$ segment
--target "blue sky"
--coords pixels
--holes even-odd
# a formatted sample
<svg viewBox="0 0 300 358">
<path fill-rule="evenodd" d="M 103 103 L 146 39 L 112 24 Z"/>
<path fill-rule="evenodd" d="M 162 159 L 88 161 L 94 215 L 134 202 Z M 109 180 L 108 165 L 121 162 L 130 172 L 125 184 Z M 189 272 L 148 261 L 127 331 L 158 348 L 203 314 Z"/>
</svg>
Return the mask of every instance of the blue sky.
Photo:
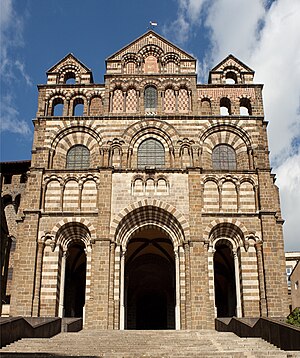
<svg viewBox="0 0 300 358">
<path fill-rule="evenodd" d="M 46 71 L 67 54 L 71 52 L 88 67 L 92 70 L 95 82 L 103 83 L 103 78 L 106 58 L 145 32 L 151 20 L 158 23 L 156 31 L 198 59 L 198 82 L 207 82 L 207 71 L 231 53 L 256 71 L 255 83 L 264 83 L 264 99 L 266 118 L 269 122 L 268 130 L 273 172 L 277 174 L 277 183 L 280 187 L 283 216 L 287 221 L 284 227 L 286 250 L 300 250 L 300 241 L 298 226 L 300 215 L 300 84 L 300 0 L 150 0 L 109 0 L 0 0 L 0 30 L 1 120 L 0 124 L 1 144 L 0 160 L 5 161 L 30 159 L 33 134 L 32 120 L 35 116 L 37 107 L 37 84 L 46 83 Z"/>
</svg>

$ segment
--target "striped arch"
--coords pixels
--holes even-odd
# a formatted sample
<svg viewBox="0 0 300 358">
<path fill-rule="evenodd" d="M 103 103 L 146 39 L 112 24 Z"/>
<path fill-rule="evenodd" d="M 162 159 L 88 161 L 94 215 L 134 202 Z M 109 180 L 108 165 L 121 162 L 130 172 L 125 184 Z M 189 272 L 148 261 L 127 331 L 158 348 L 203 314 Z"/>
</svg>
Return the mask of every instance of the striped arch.
<svg viewBox="0 0 300 358">
<path fill-rule="evenodd" d="M 163 88 L 160 81 L 159 81 L 155 79 L 151 79 L 145 78 L 147 79 L 144 79 L 140 82 L 139 87 L 143 93 L 145 89 L 145 88 L 149 86 L 155 86 L 158 91 L 163 90 Z"/>
<path fill-rule="evenodd" d="M 128 128 L 123 135 L 128 144 L 129 142 L 129 147 L 132 150 L 131 155 L 130 163 L 131 167 L 136 167 L 138 164 L 138 149 L 140 144 L 145 140 L 151 138 L 158 140 L 164 147 L 165 157 L 165 166 L 169 167 L 173 167 L 173 140 L 178 138 L 177 134 L 173 128 L 169 125 L 155 120 L 147 121 L 140 122 Z"/>
<path fill-rule="evenodd" d="M 249 233 L 245 226 L 238 220 L 233 218 L 225 218 L 223 219 L 217 219 L 213 221 L 205 228 L 203 236 L 204 241 L 211 244 L 219 237 L 227 237 L 233 239 L 237 246 L 241 246 L 244 245 L 245 238 L 248 237 Z"/>
<path fill-rule="evenodd" d="M 138 231 L 149 228 L 156 228 L 168 234 L 174 245 L 174 247 L 177 247 L 185 241 L 189 241 L 189 225 L 183 214 L 170 204 L 154 199 L 143 199 L 130 205 L 122 210 L 119 214 L 115 216 L 111 223 L 111 234 L 117 243 L 119 243 L 126 249 L 127 244 L 132 235 Z"/>
<path fill-rule="evenodd" d="M 89 231 L 87 227 L 81 223 L 67 223 L 59 229 L 55 237 L 56 245 L 60 247 L 64 250 L 67 250 L 70 244 L 76 242 L 80 242 L 84 243 L 85 247 L 88 248 L 91 244 L 90 232 Z"/>
<path fill-rule="evenodd" d="M 102 145 L 102 139 L 100 134 L 99 133 L 99 129 L 94 126 L 93 127 L 94 121 L 85 121 L 85 125 L 75 125 L 70 127 L 70 123 L 63 123 L 63 126 L 59 128 L 55 127 L 49 134 L 49 136 L 46 141 L 46 143 L 47 147 L 53 150 L 57 147 L 58 143 L 65 137 L 71 134 L 77 133 L 79 136 L 84 137 L 84 133 L 88 134 L 95 139 L 96 142 L 98 143 L 99 147 Z M 76 123 L 78 123 L 77 120 Z"/>
<path fill-rule="evenodd" d="M 103 90 L 96 90 L 94 91 L 90 91 L 87 93 L 87 97 L 88 99 L 92 99 L 96 97 L 102 98 L 101 99 L 102 103 L 104 101 L 105 91 Z"/>
<path fill-rule="evenodd" d="M 71 240 L 81 239 L 88 247 L 90 244 L 90 240 L 96 240 L 96 230 L 92 224 L 88 220 L 81 218 L 74 217 L 72 218 L 65 218 L 59 222 L 54 226 L 49 234 L 55 238 L 56 245 L 68 245 Z M 70 240 L 68 239 L 68 235 L 70 236 Z"/>
<path fill-rule="evenodd" d="M 140 49 L 138 54 L 141 58 L 145 59 L 147 56 L 151 55 L 157 58 L 157 59 L 161 57 L 164 52 L 162 48 L 156 45 L 153 44 L 149 45 L 151 44 L 147 45 L 146 45 Z"/>
<path fill-rule="evenodd" d="M 69 72 L 73 73 L 75 76 L 75 80 L 77 84 L 79 81 L 80 71 L 81 73 L 80 67 L 75 63 L 66 63 L 68 64 L 63 64 L 59 69 L 58 67 L 59 77 L 59 83 L 65 83 L 65 75 Z"/>
<path fill-rule="evenodd" d="M 53 90 L 46 95 L 45 98 L 45 102 L 50 101 L 51 101 L 56 97 L 60 97 L 65 99 L 69 99 L 69 92 L 66 90 L 59 88 L 54 90 Z"/>
<path fill-rule="evenodd" d="M 70 91 L 70 98 L 72 99 L 74 97 L 79 97 L 84 98 L 86 99 L 88 95 L 88 90 L 86 89 L 79 88 L 81 89 L 74 89 Z"/>
<path fill-rule="evenodd" d="M 59 134 L 52 145 L 52 148 L 54 155 L 52 163 L 52 167 L 57 168 L 64 168 L 66 164 L 66 159 L 69 149 L 76 145 L 82 145 L 88 148 L 90 155 L 90 167 L 95 167 L 99 161 L 99 150 L 101 146 L 101 141 L 100 136 L 90 129 L 86 127 L 80 127 L 76 126 L 66 130 Z"/>
<path fill-rule="evenodd" d="M 147 133 L 158 133 L 161 137 L 165 139 L 166 143 L 168 143 L 169 148 L 172 148 L 172 142 L 176 143 L 179 139 L 178 133 L 174 127 L 167 123 L 163 121 L 152 119 L 154 120 L 146 120 L 138 122 L 132 125 L 125 130 L 122 137 L 126 143 L 131 144 L 132 147 L 138 139 L 142 136 Z"/>
<path fill-rule="evenodd" d="M 218 140 L 223 139 L 227 140 L 227 142 L 223 142 L 231 145 L 235 148 L 237 145 L 235 144 L 236 140 L 233 139 L 235 138 L 239 138 L 244 144 L 247 148 L 251 148 L 251 140 L 247 132 L 235 125 L 229 124 L 230 123 L 225 123 L 223 124 L 217 124 L 207 128 L 201 133 L 200 134 L 200 140 L 201 144 L 202 144 L 206 142 L 207 144 L 209 137 L 213 136 L 213 138 L 218 138 Z M 226 137 L 227 138 L 222 138 L 222 134 L 220 133 L 225 133 L 223 132 L 228 133 Z M 218 143 L 215 144 L 217 144 L 221 143 L 219 140 Z M 213 142 L 212 139 L 211 142 Z"/>
<path fill-rule="evenodd" d="M 228 167 L 230 162 L 230 168 L 234 170 L 244 170 L 253 169 L 253 156 L 251 148 L 251 142 L 247 133 L 237 126 L 229 123 L 222 123 L 213 125 L 202 132 L 200 136 L 200 142 L 203 148 L 202 155 L 202 161 L 208 163 L 208 168 L 221 169 L 219 161 L 216 166 L 213 164 L 213 150 L 219 145 L 228 146 L 228 150 L 231 154 L 226 157 L 225 163 Z M 216 157 L 218 159 L 218 153 Z"/>
<path fill-rule="evenodd" d="M 60 99 L 63 101 L 63 105 L 65 106 L 67 100 L 68 101 L 69 99 L 68 92 L 62 89 L 58 89 L 58 90 L 53 91 L 46 96 L 45 101 L 46 106 L 45 107 L 45 115 L 48 116 L 52 116 L 53 109 L 53 104 L 55 100 Z"/>
</svg>

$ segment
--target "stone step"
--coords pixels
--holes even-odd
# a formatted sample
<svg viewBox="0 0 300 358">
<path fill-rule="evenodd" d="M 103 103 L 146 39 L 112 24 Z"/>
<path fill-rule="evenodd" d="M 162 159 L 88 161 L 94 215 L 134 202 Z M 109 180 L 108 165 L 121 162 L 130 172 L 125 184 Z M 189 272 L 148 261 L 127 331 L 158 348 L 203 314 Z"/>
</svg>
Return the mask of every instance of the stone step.
<svg viewBox="0 0 300 358">
<path fill-rule="evenodd" d="M 1 358 L 20 357 L 66 357 L 78 356 L 83 357 L 120 358 L 144 358 L 155 357 L 159 358 L 202 357 L 216 357 L 220 358 L 225 357 L 300 357 L 290 355 L 259 338 L 240 338 L 229 332 L 218 332 L 213 330 L 165 331 L 121 331 L 113 330 L 109 331 L 91 330 L 81 330 L 83 331 L 72 333 L 62 333 L 49 339 L 23 339 L 8 346 L 1 349 L 0 354 Z"/>
</svg>

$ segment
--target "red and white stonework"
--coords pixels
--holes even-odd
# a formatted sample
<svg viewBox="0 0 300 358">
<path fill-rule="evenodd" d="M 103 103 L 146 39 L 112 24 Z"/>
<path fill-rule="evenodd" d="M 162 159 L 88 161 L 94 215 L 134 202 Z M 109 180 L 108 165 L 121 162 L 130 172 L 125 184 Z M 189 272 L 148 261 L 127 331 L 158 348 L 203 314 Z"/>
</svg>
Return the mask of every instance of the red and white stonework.
<svg viewBox="0 0 300 358">
<path fill-rule="evenodd" d="M 141 329 L 150 328 L 183 329 L 213 328 L 215 316 L 262 317 L 282 316 L 288 314 L 288 301 L 280 206 L 278 192 L 270 166 L 262 97 L 262 85 L 253 83 L 254 72 L 231 54 L 210 71 L 208 84 L 197 84 L 196 59 L 151 30 L 108 58 L 103 85 L 94 83 L 91 71 L 70 53 L 47 72 L 47 84 L 39 85 L 38 109 L 34 124 L 34 138 L 30 171 L 18 215 L 10 314 L 29 316 L 84 316 L 84 327 L 106 329 Z"/>
</svg>

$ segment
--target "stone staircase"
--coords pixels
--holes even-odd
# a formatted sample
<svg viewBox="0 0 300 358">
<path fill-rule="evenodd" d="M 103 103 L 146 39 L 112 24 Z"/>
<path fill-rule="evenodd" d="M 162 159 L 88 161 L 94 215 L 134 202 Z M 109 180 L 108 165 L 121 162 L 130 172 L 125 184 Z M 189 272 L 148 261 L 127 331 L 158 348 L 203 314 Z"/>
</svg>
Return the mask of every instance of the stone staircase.
<svg viewBox="0 0 300 358">
<path fill-rule="evenodd" d="M 220 358 L 227 357 L 300 357 L 300 353 L 294 352 L 285 352 L 259 338 L 239 338 L 235 334 L 228 332 L 219 332 L 211 330 L 159 331 L 148 331 L 86 330 L 74 333 L 61 333 L 49 339 L 39 338 L 36 339 L 32 338 L 23 339 L 1 349 L 0 354 L 0 358 L 21 357 L 71 357 L 75 356 L 86 357 L 127 358 L 147 358 L 151 357 L 155 358 L 216 357 Z"/>
</svg>

